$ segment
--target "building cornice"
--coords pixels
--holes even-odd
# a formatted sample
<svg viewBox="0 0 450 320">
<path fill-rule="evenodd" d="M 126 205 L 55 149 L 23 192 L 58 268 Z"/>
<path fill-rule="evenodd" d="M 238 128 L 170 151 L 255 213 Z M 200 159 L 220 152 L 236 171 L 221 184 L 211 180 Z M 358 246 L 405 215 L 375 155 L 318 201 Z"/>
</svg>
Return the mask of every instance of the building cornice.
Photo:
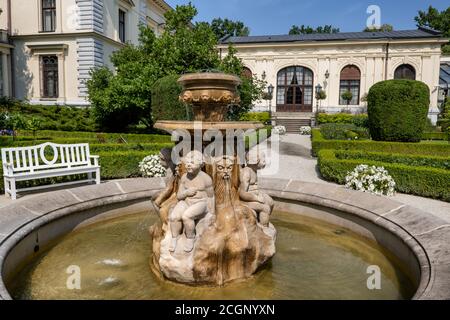
<svg viewBox="0 0 450 320">
<path fill-rule="evenodd" d="M 149 1 L 153 3 L 157 6 L 163 10 L 164 12 L 173 10 L 173 8 L 166 2 L 162 0 L 151 0 Z"/>
<path fill-rule="evenodd" d="M 217 45 L 217 49 L 227 49 L 230 44 L 234 47 L 243 49 L 246 48 L 252 49 L 259 48 L 282 48 L 305 47 L 318 47 L 341 46 L 366 45 L 375 45 L 396 44 L 437 44 L 441 45 L 449 42 L 449 39 L 435 38 L 433 39 L 419 39 L 397 40 L 390 39 L 380 40 L 381 39 L 373 40 L 351 41 L 347 40 L 343 41 L 309 41 L 295 42 L 273 43 L 239 43 L 221 44 Z"/>
<path fill-rule="evenodd" d="M 105 41 L 120 47 L 124 47 L 126 44 L 112 39 L 102 34 L 95 32 L 89 31 L 91 32 L 85 32 L 63 33 L 43 33 L 35 34 L 19 35 L 15 35 L 10 37 L 13 41 L 16 40 L 53 40 L 56 38 L 62 38 L 75 39 L 81 37 L 94 37 L 99 38 Z"/>
</svg>

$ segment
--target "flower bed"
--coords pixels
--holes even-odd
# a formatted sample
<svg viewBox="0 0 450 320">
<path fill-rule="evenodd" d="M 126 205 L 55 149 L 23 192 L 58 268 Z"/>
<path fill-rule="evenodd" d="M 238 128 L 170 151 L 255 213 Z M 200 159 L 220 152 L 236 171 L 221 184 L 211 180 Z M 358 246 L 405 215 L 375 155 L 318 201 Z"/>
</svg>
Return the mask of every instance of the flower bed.
<svg viewBox="0 0 450 320">
<path fill-rule="evenodd" d="M 340 151 L 332 150 L 319 150 L 318 167 L 323 178 L 329 181 L 345 184 L 348 172 L 352 171 L 356 167 L 361 164 L 372 166 L 383 167 L 388 171 L 396 183 L 396 190 L 404 193 L 439 199 L 450 202 L 450 170 L 436 168 L 424 166 L 414 166 L 397 163 L 393 163 L 370 160 L 371 159 L 352 158 L 350 153 L 345 159 L 339 159 L 336 155 Z"/>
</svg>

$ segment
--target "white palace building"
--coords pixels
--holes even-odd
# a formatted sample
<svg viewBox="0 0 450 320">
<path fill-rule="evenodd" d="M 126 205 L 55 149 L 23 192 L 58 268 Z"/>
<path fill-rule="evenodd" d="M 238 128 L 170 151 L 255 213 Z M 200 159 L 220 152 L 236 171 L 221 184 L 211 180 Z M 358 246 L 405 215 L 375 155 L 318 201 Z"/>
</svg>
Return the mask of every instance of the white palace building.
<svg viewBox="0 0 450 320">
<path fill-rule="evenodd" d="M 113 67 L 110 60 L 111 53 L 123 47 L 126 42 L 138 44 L 139 24 L 143 23 L 153 29 L 156 35 L 161 33 L 165 24 L 164 13 L 172 9 L 164 0 L 0 0 L 0 71 L 0 94 L 28 100 L 33 104 L 51 105 L 56 104 L 78 106 L 88 106 L 86 83 L 92 68 L 103 66 Z"/>
<path fill-rule="evenodd" d="M 275 88 L 272 101 L 255 102 L 255 110 L 271 110 L 277 122 L 298 128 L 298 124 L 309 123 L 317 110 L 363 112 L 366 108 L 364 98 L 372 85 L 379 81 L 397 78 L 417 79 L 424 82 L 430 87 L 431 99 L 429 116 L 435 123 L 438 112 L 438 105 L 447 89 L 450 81 L 450 61 L 441 58 L 441 45 L 449 41 L 436 31 L 422 28 L 417 30 L 385 32 L 365 32 L 303 35 L 231 37 L 222 39 L 218 49 L 223 57 L 227 52 L 228 44 L 234 44 L 249 73 L 263 78 Z M 88 106 L 86 83 L 92 68 L 103 66 L 113 67 L 109 59 L 113 52 L 123 47 L 125 42 L 138 43 L 138 24 L 143 23 L 152 28 L 158 36 L 164 28 L 164 13 L 172 9 L 164 0 L 0 0 L 0 95 L 26 100 L 33 104 Z M 316 101 L 315 92 L 319 85 L 328 96 L 324 100 Z M 349 105 L 341 97 L 341 92 L 350 90 L 354 95 Z"/>
<path fill-rule="evenodd" d="M 277 124 L 298 128 L 300 124 L 309 124 L 316 111 L 321 110 L 328 112 L 350 111 L 354 113 L 366 111 L 365 97 L 371 86 L 380 81 L 391 79 L 413 79 L 423 81 L 430 89 L 431 100 L 429 112 L 429 117 L 436 123 L 438 112 L 438 100 L 440 81 L 441 45 L 448 42 L 438 31 L 422 28 L 416 30 L 384 32 L 359 32 L 328 34 L 293 35 L 230 37 L 222 39 L 219 48 L 224 56 L 230 43 L 238 50 L 237 56 L 241 58 L 249 73 L 264 79 L 274 87 L 273 100 L 259 102 L 257 108 L 266 111 L 270 107 Z M 353 97 L 348 106 L 341 96 L 344 91 L 353 92 Z M 314 93 L 321 88 L 326 94 L 326 99 L 317 101 Z"/>
</svg>

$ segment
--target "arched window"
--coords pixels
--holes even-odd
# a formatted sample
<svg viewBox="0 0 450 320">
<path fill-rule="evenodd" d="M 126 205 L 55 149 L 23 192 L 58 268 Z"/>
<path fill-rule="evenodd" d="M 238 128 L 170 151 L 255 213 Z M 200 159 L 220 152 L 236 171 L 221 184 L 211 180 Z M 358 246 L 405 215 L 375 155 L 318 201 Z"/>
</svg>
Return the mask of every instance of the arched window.
<svg viewBox="0 0 450 320">
<path fill-rule="evenodd" d="M 41 97 L 46 98 L 58 98 L 58 56 L 40 56 L 41 70 L 41 75 L 42 79 L 41 86 Z"/>
<path fill-rule="evenodd" d="M 401 79 L 416 80 L 416 72 L 414 67 L 408 64 L 402 64 L 395 70 L 394 79 Z"/>
<path fill-rule="evenodd" d="M 313 96 L 313 72 L 307 68 L 299 66 L 293 66 L 282 69 L 278 72 L 277 79 L 277 112 L 312 112 Z"/>
<path fill-rule="evenodd" d="M 348 102 L 342 98 L 342 93 L 349 91 L 352 93 L 352 100 L 348 104 L 351 105 L 359 105 L 360 95 L 360 91 L 361 73 L 358 67 L 354 65 L 348 65 L 342 69 L 340 76 L 340 84 L 339 105 L 347 105 Z"/>
<path fill-rule="evenodd" d="M 244 66 L 242 72 L 242 76 L 244 76 L 246 78 L 251 79 L 253 78 L 253 74 L 251 70 L 249 68 L 245 67 Z"/>
</svg>

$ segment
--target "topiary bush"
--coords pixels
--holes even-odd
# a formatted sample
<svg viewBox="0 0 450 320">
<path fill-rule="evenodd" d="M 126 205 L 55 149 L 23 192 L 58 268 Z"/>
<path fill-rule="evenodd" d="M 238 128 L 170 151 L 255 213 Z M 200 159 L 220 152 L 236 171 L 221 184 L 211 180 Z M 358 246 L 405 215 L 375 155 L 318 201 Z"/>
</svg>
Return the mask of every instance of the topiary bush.
<svg viewBox="0 0 450 320">
<path fill-rule="evenodd" d="M 368 105 L 369 127 L 372 140 L 381 141 L 419 142 L 425 127 L 430 100 L 430 94 L 429 87 L 424 82 L 409 80 L 388 80 L 375 84 L 370 90 L 368 96 Z"/>
<path fill-rule="evenodd" d="M 191 120 L 192 116 L 192 111 L 190 107 L 179 100 L 179 96 L 182 91 L 182 87 L 177 82 L 180 76 L 178 75 L 170 75 L 157 80 L 152 87 L 152 115 L 153 121 L 164 120 Z"/>
</svg>

